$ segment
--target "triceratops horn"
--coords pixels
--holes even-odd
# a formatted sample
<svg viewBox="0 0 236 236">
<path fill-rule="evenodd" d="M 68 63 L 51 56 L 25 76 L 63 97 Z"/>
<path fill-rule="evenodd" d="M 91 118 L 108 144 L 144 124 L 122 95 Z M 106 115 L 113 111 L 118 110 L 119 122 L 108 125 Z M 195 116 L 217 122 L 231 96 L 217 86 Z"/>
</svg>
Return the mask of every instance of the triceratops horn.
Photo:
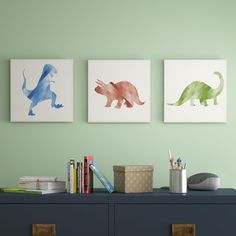
<svg viewBox="0 0 236 236">
<path fill-rule="evenodd" d="M 106 85 L 104 82 L 98 79 L 96 82 L 97 84 L 102 86 L 105 87 Z"/>
</svg>

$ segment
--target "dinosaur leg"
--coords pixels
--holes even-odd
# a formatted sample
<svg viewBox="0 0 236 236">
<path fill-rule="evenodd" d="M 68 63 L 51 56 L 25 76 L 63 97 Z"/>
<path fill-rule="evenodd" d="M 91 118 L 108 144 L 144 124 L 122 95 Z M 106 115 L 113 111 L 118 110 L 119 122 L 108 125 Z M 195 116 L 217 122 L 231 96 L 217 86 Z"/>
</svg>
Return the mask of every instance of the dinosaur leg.
<svg viewBox="0 0 236 236">
<path fill-rule="evenodd" d="M 37 104 L 37 102 L 33 101 L 32 102 L 30 105 L 29 109 L 28 116 L 35 116 L 35 112 L 34 114 L 32 109 L 34 108 L 32 107 L 35 107 Z"/>
<path fill-rule="evenodd" d="M 191 98 L 190 101 L 191 106 L 195 106 L 194 101 L 196 100 L 193 98 Z"/>
<path fill-rule="evenodd" d="M 105 107 L 111 107 L 112 101 L 111 99 L 107 98 L 107 101 Z"/>
<path fill-rule="evenodd" d="M 125 104 L 127 108 L 132 108 L 133 107 L 133 103 L 132 105 L 129 101 L 126 100 Z"/>
<path fill-rule="evenodd" d="M 55 93 L 53 92 L 52 91 L 51 98 L 51 106 L 58 109 L 58 108 L 62 108 L 64 106 L 61 104 L 56 104 L 56 97 L 57 97 Z"/>
<path fill-rule="evenodd" d="M 217 98 L 216 96 L 214 99 L 214 105 L 218 105 Z"/>
<path fill-rule="evenodd" d="M 119 99 L 116 106 L 115 107 L 119 109 L 120 109 L 122 105 L 123 99 Z"/>
<path fill-rule="evenodd" d="M 201 105 L 208 106 L 207 101 L 208 100 L 200 100 Z"/>
</svg>

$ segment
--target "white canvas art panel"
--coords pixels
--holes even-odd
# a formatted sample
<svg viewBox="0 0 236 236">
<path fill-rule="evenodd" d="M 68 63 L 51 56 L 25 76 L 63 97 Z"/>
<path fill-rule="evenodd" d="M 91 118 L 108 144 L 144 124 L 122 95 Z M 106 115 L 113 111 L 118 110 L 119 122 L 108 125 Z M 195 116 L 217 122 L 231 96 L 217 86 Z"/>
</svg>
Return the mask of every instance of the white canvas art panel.
<svg viewBox="0 0 236 236">
<path fill-rule="evenodd" d="M 173 60 L 164 60 L 164 122 L 213 122 L 215 123 L 226 122 L 227 118 L 227 61 L 222 59 L 200 60 Z"/>
<path fill-rule="evenodd" d="M 88 122 L 111 122 L 115 123 L 126 122 L 150 122 L 150 108 L 151 104 L 150 97 L 150 69 L 151 65 L 150 60 L 88 60 Z"/>
<path fill-rule="evenodd" d="M 11 122 L 73 122 L 73 60 L 67 59 L 48 59 L 42 60 L 13 59 L 10 61 L 11 91 Z"/>
</svg>

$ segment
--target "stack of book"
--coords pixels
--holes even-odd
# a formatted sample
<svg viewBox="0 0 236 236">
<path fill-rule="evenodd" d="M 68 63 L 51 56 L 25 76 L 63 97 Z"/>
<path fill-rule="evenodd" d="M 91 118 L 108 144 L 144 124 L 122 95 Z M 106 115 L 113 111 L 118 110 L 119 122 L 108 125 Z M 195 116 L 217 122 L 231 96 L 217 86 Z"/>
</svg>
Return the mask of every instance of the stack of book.
<svg viewBox="0 0 236 236">
<path fill-rule="evenodd" d="M 36 194 L 48 194 L 65 192 L 66 190 L 65 181 L 60 181 L 56 178 L 58 177 L 46 176 L 24 176 L 19 178 L 19 180 L 18 187 L 12 187 L 0 188 L 1 193 L 2 192 L 11 193 L 17 193 Z"/>
<path fill-rule="evenodd" d="M 56 178 L 58 177 L 46 176 L 24 176 L 19 178 L 19 182 L 18 185 L 19 189 L 26 191 L 35 192 L 33 191 L 43 194 L 58 193 L 67 191 L 66 190 L 65 181 L 60 181 Z"/>
<path fill-rule="evenodd" d="M 94 164 L 93 156 L 85 156 L 84 158 L 84 162 L 78 162 L 74 159 L 70 159 L 67 164 L 67 192 L 70 193 L 89 193 L 93 192 L 93 173 L 96 173 L 95 174 L 98 179 L 108 191 L 110 194 L 114 191 L 113 187 L 109 181 L 103 174 L 99 169 L 95 163 Z"/>
</svg>

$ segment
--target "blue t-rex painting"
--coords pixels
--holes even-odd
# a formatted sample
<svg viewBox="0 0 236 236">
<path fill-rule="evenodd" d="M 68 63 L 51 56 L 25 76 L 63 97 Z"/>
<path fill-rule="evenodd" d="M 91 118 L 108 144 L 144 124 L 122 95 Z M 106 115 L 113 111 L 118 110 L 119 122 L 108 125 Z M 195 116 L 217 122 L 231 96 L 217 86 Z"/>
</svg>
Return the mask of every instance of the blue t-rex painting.
<svg viewBox="0 0 236 236">
<path fill-rule="evenodd" d="M 57 73 L 57 69 L 52 65 L 48 64 L 44 64 L 43 70 L 38 82 L 36 86 L 33 90 L 28 90 L 26 87 L 26 83 L 25 70 L 23 70 L 23 75 L 24 81 L 22 86 L 22 90 L 25 95 L 29 100 L 30 98 L 31 102 L 28 113 L 28 116 L 33 116 L 36 114 L 33 112 L 33 108 L 39 103 L 45 100 L 51 100 L 51 107 L 54 108 L 61 108 L 64 106 L 61 104 L 56 104 L 56 97 L 57 97 L 56 93 L 51 90 L 50 88 L 50 84 L 51 82 L 55 83 L 55 81 L 50 80 L 50 77 L 52 77 Z"/>
</svg>

